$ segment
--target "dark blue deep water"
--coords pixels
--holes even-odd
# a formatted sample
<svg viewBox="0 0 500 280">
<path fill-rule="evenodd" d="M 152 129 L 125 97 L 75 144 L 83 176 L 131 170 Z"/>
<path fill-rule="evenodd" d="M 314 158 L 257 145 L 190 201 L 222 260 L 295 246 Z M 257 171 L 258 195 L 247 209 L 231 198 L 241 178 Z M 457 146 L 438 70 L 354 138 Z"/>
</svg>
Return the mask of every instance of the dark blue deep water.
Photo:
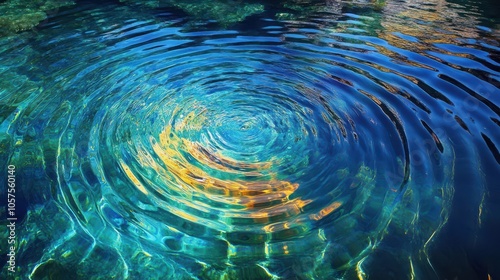
<svg viewBox="0 0 500 280">
<path fill-rule="evenodd" d="M 79 1 L 73 6 L 57 9 L 32 30 L 0 36 L 0 101 L 1 243 L 2 279 L 500 279 L 500 11 L 495 1 L 434 0 L 354 1 L 249 1 L 259 10 L 243 20 L 220 21 L 236 16 L 222 9 L 215 22 L 211 12 L 193 14 L 187 9 L 98 1 Z M 11 222 L 15 217 L 15 272 L 9 271 Z M 7 200 L 15 176 L 15 211 L 11 215 Z M 218 1 L 206 2 L 201 10 L 215 8 Z M 234 0 L 235 12 L 247 2 Z"/>
</svg>

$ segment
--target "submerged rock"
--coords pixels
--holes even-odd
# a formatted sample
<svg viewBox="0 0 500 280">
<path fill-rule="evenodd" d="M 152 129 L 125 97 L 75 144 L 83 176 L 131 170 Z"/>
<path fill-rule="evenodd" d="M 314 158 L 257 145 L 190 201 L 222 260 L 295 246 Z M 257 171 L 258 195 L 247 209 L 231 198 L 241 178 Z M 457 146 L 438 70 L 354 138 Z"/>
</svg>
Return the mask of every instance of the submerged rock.
<svg viewBox="0 0 500 280">
<path fill-rule="evenodd" d="M 267 9 L 275 11 L 276 18 L 281 19 L 293 19 L 298 17 L 316 12 L 327 12 L 338 11 L 341 6 L 340 2 L 329 0 L 281 0 L 275 1 L 253 0 L 215 0 L 211 1 L 201 0 L 119 0 L 125 4 L 142 6 L 148 8 L 159 8 L 172 7 L 182 10 L 196 20 L 213 20 L 223 26 L 227 26 L 242 21 L 249 16 L 262 13 Z M 0 1 L 0 35 L 10 34 L 31 29 L 46 19 L 52 14 L 57 12 L 59 8 L 74 5 L 76 1 L 70 0 L 8 0 L 4 1 Z"/>
<path fill-rule="evenodd" d="M 132 3 L 138 3 L 150 8 L 173 7 L 181 9 L 196 19 L 205 20 L 214 20 L 223 25 L 227 25 L 241 21 L 247 17 L 254 14 L 260 13 L 264 11 L 264 5 L 257 3 L 251 3 L 251 1 L 235 0 L 218 0 L 214 1 L 196 0 L 147 0 L 143 1 L 125 0 L 120 0 L 121 2 Z"/>
<path fill-rule="evenodd" d="M 8 0 L 0 3 L 0 35 L 3 35 L 28 30 L 37 25 L 48 17 L 48 14 L 52 13 L 61 7 L 69 6 L 75 4 L 75 2 L 70 0 L 33 0 L 29 1 L 23 0 Z"/>
<path fill-rule="evenodd" d="M 213 20 L 224 26 L 227 26 L 242 21 L 249 16 L 261 13 L 267 10 L 271 10 L 275 12 L 276 18 L 281 20 L 286 19 L 293 19 L 316 12 L 338 12 L 342 6 L 339 1 L 331 0 L 277 0 L 273 1 L 257 0 L 215 0 L 211 1 L 201 0 L 120 0 L 120 2 L 131 4 L 137 4 L 151 8 L 174 7 L 182 10 L 191 16 L 196 20 Z"/>
</svg>

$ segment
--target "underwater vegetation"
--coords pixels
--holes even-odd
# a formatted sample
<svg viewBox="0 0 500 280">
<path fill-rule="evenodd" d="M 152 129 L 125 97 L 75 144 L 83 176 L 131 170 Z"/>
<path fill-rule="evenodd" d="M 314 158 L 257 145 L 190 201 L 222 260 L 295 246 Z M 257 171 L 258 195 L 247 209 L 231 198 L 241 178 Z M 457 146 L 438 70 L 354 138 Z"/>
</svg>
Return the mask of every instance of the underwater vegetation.
<svg viewBox="0 0 500 280">
<path fill-rule="evenodd" d="M 252 3 L 249 1 L 235 0 L 217 0 L 213 1 L 195 0 L 147 0 L 143 1 L 125 0 L 120 0 L 120 2 L 152 8 L 175 7 L 198 19 L 211 19 L 225 25 L 241 21 L 248 16 L 265 11 L 263 3 Z M 13 33 L 28 30 L 36 26 L 41 22 L 47 19 L 48 15 L 57 13 L 60 8 L 74 5 L 76 1 L 66 0 L 8 0 L 0 3 L 0 35 Z"/>
<path fill-rule="evenodd" d="M 43 20 L 47 19 L 48 15 L 54 13 L 58 8 L 74 5 L 75 1 L 59 0 L 7 0 L 0 3 L 0 35 L 28 30 L 39 24 Z"/>
<path fill-rule="evenodd" d="M 235 23 L 240 22 L 249 16 L 264 12 L 266 8 L 272 7 L 281 9 L 276 14 L 277 18 L 288 19 L 296 18 L 297 16 L 319 11 L 324 11 L 329 10 L 333 7 L 339 7 L 339 1 L 297 0 L 264 1 L 262 0 L 215 0 L 211 1 L 199 0 L 118 0 L 126 4 L 153 9 L 171 7 L 178 8 L 195 19 L 200 20 L 213 20 L 223 26 L 228 26 Z M 10 34 L 31 29 L 46 19 L 51 15 L 57 14 L 60 8 L 75 5 L 75 1 L 67 0 L 7 0 L 0 3 L 0 35 Z M 374 7 L 383 7 L 385 2 L 380 1 L 366 3 L 372 3 Z"/>
<path fill-rule="evenodd" d="M 124 0 L 119 0 L 122 2 L 127 3 L 144 5 L 151 8 L 172 7 L 178 8 L 197 19 L 210 20 L 214 20 L 223 25 L 227 25 L 233 23 L 241 21 L 247 17 L 254 14 L 260 13 L 264 11 L 264 6 L 260 3 L 251 3 L 254 1 L 234 0 L 218 0 L 214 1 L 194 0 L 148 0 L 144 1 Z"/>
</svg>

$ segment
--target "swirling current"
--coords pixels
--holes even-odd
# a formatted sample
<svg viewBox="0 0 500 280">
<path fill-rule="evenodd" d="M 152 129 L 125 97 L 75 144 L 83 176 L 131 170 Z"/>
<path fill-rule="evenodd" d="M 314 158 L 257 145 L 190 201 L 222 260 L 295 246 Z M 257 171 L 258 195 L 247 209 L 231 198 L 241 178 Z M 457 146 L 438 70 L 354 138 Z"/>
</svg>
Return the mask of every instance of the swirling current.
<svg viewBox="0 0 500 280">
<path fill-rule="evenodd" d="M 485 12 L 488 1 L 386 1 L 382 7 L 364 3 L 325 1 L 296 14 L 272 6 L 240 23 L 222 27 L 212 21 L 196 20 L 175 9 L 152 9 L 112 2 L 80 2 L 76 6 L 60 10 L 34 30 L 0 38 L 0 91 L 2 171 L 15 164 L 18 196 L 17 273 L 21 279 L 454 279 L 484 279 L 498 274 L 499 244 L 493 236 L 500 231 L 494 212 L 498 207 L 499 191 L 496 177 L 500 170 L 500 37 L 498 20 Z"/>
</svg>

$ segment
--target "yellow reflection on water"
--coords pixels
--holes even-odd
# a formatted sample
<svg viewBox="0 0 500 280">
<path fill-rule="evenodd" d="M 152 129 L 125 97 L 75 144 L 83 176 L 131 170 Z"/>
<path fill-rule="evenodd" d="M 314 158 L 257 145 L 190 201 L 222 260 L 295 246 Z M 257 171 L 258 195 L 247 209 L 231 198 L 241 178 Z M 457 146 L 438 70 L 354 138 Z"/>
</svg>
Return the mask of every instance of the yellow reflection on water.
<svg viewBox="0 0 500 280">
<path fill-rule="evenodd" d="M 265 224 L 280 221 L 286 221 L 303 213 L 303 208 L 313 201 L 298 197 L 294 198 L 289 197 L 298 189 L 299 184 L 279 179 L 273 170 L 273 162 L 241 162 L 234 159 L 209 150 L 200 144 L 178 136 L 172 126 L 168 126 L 160 133 L 158 143 L 153 143 L 153 150 L 163 163 L 168 171 L 172 176 L 173 180 L 169 186 L 179 192 L 184 193 L 190 193 L 194 192 L 212 201 L 225 203 L 229 209 L 238 209 L 239 211 L 226 214 L 230 224 L 233 219 L 250 219 L 253 224 Z M 330 214 L 341 206 L 341 202 L 334 202 L 316 213 L 305 216 L 312 220 L 319 220 Z M 290 224 L 281 222 L 262 228 L 267 232 L 273 232 L 290 228 Z M 173 213 L 187 220 L 195 222 L 199 221 L 196 216 L 187 213 L 183 210 L 178 210 Z M 246 178 L 255 178 L 251 180 L 221 178 L 220 171 L 231 174 L 238 173 Z M 213 176 L 208 170 L 213 170 L 220 175 Z M 303 218 L 295 221 L 304 222 Z M 180 127 L 185 128 L 186 123 Z M 196 164 L 192 159 L 193 157 L 197 162 Z"/>
</svg>

